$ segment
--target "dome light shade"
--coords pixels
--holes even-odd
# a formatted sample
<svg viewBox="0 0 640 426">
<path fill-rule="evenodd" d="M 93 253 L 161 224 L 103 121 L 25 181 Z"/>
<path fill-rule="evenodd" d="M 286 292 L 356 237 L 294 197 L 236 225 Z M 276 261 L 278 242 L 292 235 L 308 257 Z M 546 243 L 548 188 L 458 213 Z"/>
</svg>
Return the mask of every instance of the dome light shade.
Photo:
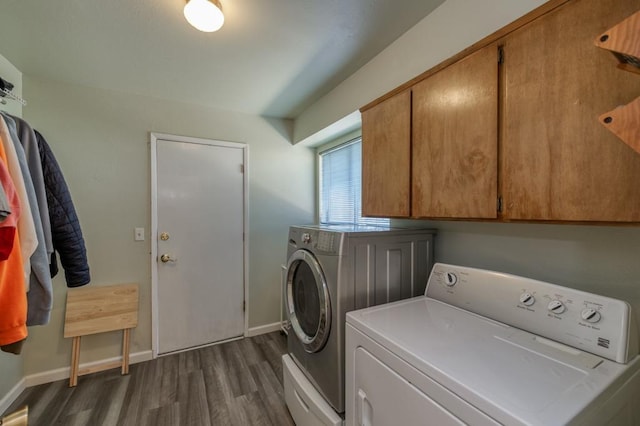
<svg viewBox="0 0 640 426">
<path fill-rule="evenodd" d="M 201 31 L 206 32 L 213 32 L 219 30 L 222 26 L 224 22 L 224 16 L 222 11 L 222 7 L 219 0 L 188 0 L 184 8 L 184 15 L 186 19 L 192 26 Z"/>
</svg>

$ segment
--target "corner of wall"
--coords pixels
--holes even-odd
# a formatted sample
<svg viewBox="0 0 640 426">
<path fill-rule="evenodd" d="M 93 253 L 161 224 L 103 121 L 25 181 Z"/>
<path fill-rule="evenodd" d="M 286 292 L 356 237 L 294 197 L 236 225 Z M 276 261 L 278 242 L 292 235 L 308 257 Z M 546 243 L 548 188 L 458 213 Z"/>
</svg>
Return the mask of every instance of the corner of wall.
<svg viewBox="0 0 640 426">
<path fill-rule="evenodd" d="M 298 134 L 294 131 L 300 132 L 300 128 L 294 128 L 293 143 L 313 147 L 321 145 L 331 140 L 361 128 L 361 116 L 359 111 L 355 111 L 342 118 L 314 133 L 310 135 L 303 133 Z"/>
</svg>

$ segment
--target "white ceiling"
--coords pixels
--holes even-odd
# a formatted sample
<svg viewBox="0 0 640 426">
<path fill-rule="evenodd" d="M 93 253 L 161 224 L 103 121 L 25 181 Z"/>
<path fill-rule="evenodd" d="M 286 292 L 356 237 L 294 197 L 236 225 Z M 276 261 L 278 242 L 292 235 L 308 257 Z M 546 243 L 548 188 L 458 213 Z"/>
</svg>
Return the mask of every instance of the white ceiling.
<svg viewBox="0 0 640 426">
<path fill-rule="evenodd" d="M 0 6 L 0 52 L 25 74 L 83 85 L 205 105 L 229 110 L 275 117 L 294 118 L 313 102 L 332 89 L 428 14 L 445 0 L 221 0 L 225 16 L 225 25 L 217 33 L 202 33 L 189 26 L 182 15 L 184 0 L 3 0 Z"/>
</svg>

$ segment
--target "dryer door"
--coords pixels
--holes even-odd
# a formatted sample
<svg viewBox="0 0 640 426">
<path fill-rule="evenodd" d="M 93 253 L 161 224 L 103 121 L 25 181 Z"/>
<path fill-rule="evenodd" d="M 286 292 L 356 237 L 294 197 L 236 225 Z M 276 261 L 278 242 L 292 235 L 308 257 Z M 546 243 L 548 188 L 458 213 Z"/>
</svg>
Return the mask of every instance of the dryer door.
<svg viewBox="0 0 640 426">
<path fill-rule="evenodd" d="M 320 265 L 311 252 L 301 249 L 294 252 L 288 260 L 287 269 L 286 288 L 287 310 L 292 330 L 303 345 L 306 352 L 311 353 L 317 352 L 322 349 L 326 342 L 330 331 L 331 311 L 330 299 L 325 277 Z"/>
</svg>

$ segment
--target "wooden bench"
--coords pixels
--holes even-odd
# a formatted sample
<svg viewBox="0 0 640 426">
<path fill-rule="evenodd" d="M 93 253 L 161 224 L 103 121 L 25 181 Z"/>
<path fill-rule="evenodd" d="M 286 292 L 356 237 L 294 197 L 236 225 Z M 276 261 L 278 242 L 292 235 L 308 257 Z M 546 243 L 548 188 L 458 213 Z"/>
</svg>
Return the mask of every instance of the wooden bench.
<svg viewBox="0 0 640 426">
<path fill-rule="evenodd" d="M 128 374 L 129 370 L 130 333 L 131 329 L 136 327 L 138 322 L 138 284 L 122 284 L 118 285 L 86 287 L 68 290 L 67 296 L 64 333 L 64 337 L 73 339 L 69 388 L 77 385 L 78 376 L 114 368 L 121 367 L 122 375 Z M 87 335 L 107 332 L 123 330 L 122 353 L 122 360 L 79 369 L 80 347 L 81 337 Z"/>
</svg>

